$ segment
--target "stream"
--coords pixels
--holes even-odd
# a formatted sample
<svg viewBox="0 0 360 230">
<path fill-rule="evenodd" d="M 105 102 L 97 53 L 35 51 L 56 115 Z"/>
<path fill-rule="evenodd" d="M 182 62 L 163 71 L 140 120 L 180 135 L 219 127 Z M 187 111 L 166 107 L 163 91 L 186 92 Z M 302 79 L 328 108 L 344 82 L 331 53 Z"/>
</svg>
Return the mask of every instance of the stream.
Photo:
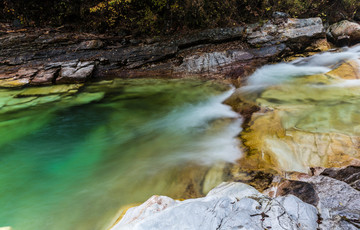
<svg viewBox="0 0 360 230">
<path fill-rule="evenodd" d="M 358 148 L 360 144 L 360 73 L 360 45 L 338 51 L 327 52 L 285 63 L 263 66 L 247 79 L 246 85 L 236 90 L 224 83 L 191 79 L 166 80 L 162 79 L 119 79 L 95 82 L 84 85 L 60 85 L 12 90 L 0 89 L 0 199 L 0 226 L 10 226 L 15 230 L 71 230 L 100 230 L 111 224 L 122 206 L 141 203 L 155 194 L 167 195 L 179 200 L 202 196 L 224 179 L 207 175 L 220 164 L 240 162 L 239 167 L 257 165 L 257 170 L 269 169 L 281 172 L 299 172 L 308 173 L 309 167 L 340 167 L 359 163 L 360 155 Z M 248 105 L 259 107 L 259 112 L 252 116 L 247 129 L 241 132 L 242 117 L 235 110 Z M 241 182 L 242 172 L 232 177 Z M 235 109 L 223 104 L 224 100 Z M 245 148 L 250 154 L 242 153 Z M 240 133 L 243 146 L 238 137 Z"/>
<path fill-rule="evenodd" d="M 235 162 L 241 155 L 236 137 L 240 132 L 241 120 L 238 114 L 222 103 L 235 90 L 224 84 L 212 81 L 188 80 L 148 80 L 144 79 L 126 80 L 117 80 L 88 84 L 74 94 L 72 89 L 53 88 L 47 92 L 41 87 L 33 91 L 1 91 L 2 95 L 16 94 L 12 97 L 2 97 L 2 109 L 0 115 L 0 134 L 3 139 L 0 143 L 0 226 L 10 226 L 15 230 L 50 230 L 54 229 L 73 230 L 103 229 L 110 224 L 120 207 L 127 204 L 142 202 L 154 194 L 162 194 L 181 198 L 193 174 L 203 174 L 208 168 L 220 162 Z"/>
</svg>

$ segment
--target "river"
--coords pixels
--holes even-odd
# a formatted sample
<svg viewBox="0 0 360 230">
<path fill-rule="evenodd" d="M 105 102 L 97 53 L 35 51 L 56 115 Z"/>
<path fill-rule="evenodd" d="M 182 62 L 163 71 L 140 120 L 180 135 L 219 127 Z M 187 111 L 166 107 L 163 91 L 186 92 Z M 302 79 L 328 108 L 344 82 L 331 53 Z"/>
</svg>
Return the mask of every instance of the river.
<svg viewBox="0 0 360 230">
<path fill-rule="evenodd" d="M 63 230 L 102 229 L 110 223 L 122 205 L 143 202 L 151 195 L 158 194 L 181 197 L 188 184 L 187 178 L 195 178 L 197 173 L 201 176 L 204 170 L 220 162 L 233 162 L 241 156 L 239 141 L 235 138 L 241 131 L 241 118 L 227 106 L 221 103 L 234 92 L 228 85 L 214 81 L 145 79 L 117 80 L 92 83 L 82 87 L 75 93 L 70 90 L 59 93 L 53 90 L 48 93 L 41 94 L 44 88 L 38 88 L 36 92 L 2 90 L 0 94 L 12 97 L 3 96 L 0 117 L 0 153 L 0 226 L 10 226 L 15 230 Z M 82 99 L 81 95 L 90 96 L 91 99 Z"/>
</svg>

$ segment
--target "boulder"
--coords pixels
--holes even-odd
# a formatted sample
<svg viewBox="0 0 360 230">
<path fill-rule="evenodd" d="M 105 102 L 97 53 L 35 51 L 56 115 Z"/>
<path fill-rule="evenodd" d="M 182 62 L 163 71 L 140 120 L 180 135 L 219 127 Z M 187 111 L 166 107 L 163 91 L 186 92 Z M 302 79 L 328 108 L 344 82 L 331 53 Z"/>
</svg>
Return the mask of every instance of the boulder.
<svg viewBox="0 0 360 230">
<path fill-rule="evenodd" d="M 318 209 L 321 215 L 322 220 L 319 226 L 321 230 L 322 229 L 359 229 L 360 225 L 360 192 L 356 190 L 346 183 L 335 179 L 323 176 L 315 176 L 302 180 L 314 185 L 315 190 L 319 199 Z"/>
<path fill-rule="evenodd" d="M 176 201 L 168 197 L 160 196 L 154 196 L 140 206 L 129 209 L 124 216 L 111 230 L 126 229 L 201 229 L 207 230 L 226 229 L 300 229 L 315 229 L 318 227 L 317 220 L 318 220 L 316 207 L 303 202 L 293 195 L 284 196 L 272 199 L 263 195 L 250 186 L 242 183 L 222 183 L 217 187 L 210 191 L 206 197 L 181 201 Z"/>
<path fill-rule="evenodd" d="M 56 80 L 56 83 L 77 83 L 84 82 L 89 78 L 91 77 L 95 68 L 95 62 L 90 62 L 72 61 L 74 62 L 62 63 L 61 68 L 59 76 Z"/>
<path fill-rule="evenodd" d="M 265 192 L 272 197 L 283 197 L 284 195 L 291 194 L 299 198 L 305 202 L 313 205 L 317 208 L 319 217 L 318 220 L 319 225 L 318 229 L 324 230 L 331 229 L 358 229 L 360 225 L 360 191 L 353 188 L 348 184 L 342 181 L 325 176 L 311 176 L 303 174 L 292 175 L 295 180 L 290 180 L 282 178 L 279 183 Z M 342 170 L 336 169 L 325 169 L 323 175 L 327 174 L 339 176 L 341 170 L 344 174 L 348 174 L 354 170 L 354 168 L 347 168 Z"/>
<path fill-rule="evenodd" d="M 327 31 L 328 36 L 332 39 L 339 45 L 352 45 L 357 43 L 360 42 L 360 24 L 346 20 L 344 20 L 330 26 Z"/>
</svg>

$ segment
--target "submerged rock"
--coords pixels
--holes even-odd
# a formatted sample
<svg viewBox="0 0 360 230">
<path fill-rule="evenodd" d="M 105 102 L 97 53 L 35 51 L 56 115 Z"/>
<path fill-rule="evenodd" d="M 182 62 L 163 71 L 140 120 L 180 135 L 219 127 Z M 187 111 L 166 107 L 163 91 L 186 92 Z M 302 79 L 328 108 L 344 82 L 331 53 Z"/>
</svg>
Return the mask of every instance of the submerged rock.
<svg viewBox="0 0 360 230">
<path fill-rule="evenodd" d="M 281 171 L 288 171 L 309 172 L 309 167 L 339 167 L 351 165 L 360 165 L 360 152 L 358 148 L 360 141 L 360 128 L 359 123 L 360 117 L 357 111 L 360 105 L 357 101 L 360 97 L 358 80 L 359 76 L 359 66 L 357 60 L 344 62 L 325 74 L 292 77 L 281 79 L 282 75 L 269 67 L 268 71 L 262 75 L 258 72 L 259 79 L 253 79 L 250 86 L 237 90 L 226 102 L 239 112 L 245 113 L 246 119 L 245 129 L 241 136 L 244 145 L 250 150 L 243 161 L 266 168 L 271 168 Z M 291 64 L 280 64 L 279 68 L 289 68 L 295 75 L 298 67 Z M 322 72 L 327 68 L 319 67 Z M 273 75 L 274 78 L 265 78 Z"/>
</svg>

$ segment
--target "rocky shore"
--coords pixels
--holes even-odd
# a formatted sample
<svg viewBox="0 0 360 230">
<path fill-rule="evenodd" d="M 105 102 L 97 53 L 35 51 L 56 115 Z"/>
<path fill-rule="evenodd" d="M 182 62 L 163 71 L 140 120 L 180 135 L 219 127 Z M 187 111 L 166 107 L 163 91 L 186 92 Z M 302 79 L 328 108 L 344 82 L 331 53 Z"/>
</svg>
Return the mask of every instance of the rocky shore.
<svg viewBox="0 0 360 230">
<path fill-rule="evenodd" d="M 225 102 L 244 117 L 243 132 L 239 135 L 245 155 L 235 164 L 217 165 L 207 170 L 198 180 L 197 190 L 192 192 L 199 195 L 208 193 L 206 197 L 179 201 L 163 196 L 154 196 L 140 206 L 129 209 L 123 217 L 118 219 L 110 229 L 319 229 L 360 229 L 360 154 L 358 149 L 360 133 L 353 124 L 360 120 L 356 111 L 356 99 L 360 96 L 356 87 L 339 91 L 330 89 L 320 90 L 304 88 L 303 84 L 331 85 L 342 84 L 346 80 L 356 80 L 360 77 L 359 62 L 342 62 L 328 72 L 299 79 L 297 85 L 271 86 L 258 93 L 244 93 L 240 88 Z M 238 87 L 245 85 L 246 77 L 265 64 L 291 60 L 300 56 L 307 56 L 339 46 L 354 45 L 360 42 L 360 25 L 354 22 L 342 21 L 330 26 L 324 26 L 320 18 L 297 19 L 277 17 L 267 22 L 232 28 L 223 28 L 200 31 L 185 35 L 163 38 L 139 39 L 128 37 L 61 32 L 61 29 L 11 30 L 4 25 L 0 30 L 0 88 L 6 88 L 6 102 L 2 106 L 3 112 L 11 111 L 29 102 L 44 103 L 61 100 L 71 101 L 74 105 L 95 101 L 102 97 L 101 92 L 84 92 L 77 94 L 85 82 L 117 78 L 151 77 L 156 78 L 182 78 L 191 77 L 226 80 Z M 331 98 L 335 105 L 331 108 L 321 106 Z M 228 181 L 211 190 L 205 185 Z M 320 121 L 321 127 L 311 125 L 313 121 Z M 51 100 L 44 101 L 44 95 L 51 95 Z M 345 98 L 340 103 L 336 100 L 340 97 Z M 284 152 L 287 158 L 280 157 Z M 7 93 L 10 88 L 14 94 Z M 78 99 L 73 101 L 72 94 Z"/>
<path fill-rule="evenodd" d="M 8 31 L 5 26 L 2 30 L 0 36 L 1 51 L 0 56 L 0 87 L 22 87 L 30 85 L 45 85 L 71 83 L 82 83 L 91 79 L 100 79 L 118 77 L 177 77 L 197 76 L 213 78 L 224 78 L 237 79 L 250 73 L 258 66 L 291 55 L 306 52 L 320 51 L 330 48 L 323 42 L 326 37 L 325 29 L 320 18 L 298 19 L 283 19 L 279 18 L 265 23 L 259 23 L 241 27 L 212 29 L 174 37 L 139 40 L 129 37 L 117 37 L 79 33 L 64 33 L 55 29 L 49 30 L 44 29 Z"/>
<path fill-rule="evenodd" d="M 216 173 L 225 181 L 237 181 L 224 183 L 209 192 L 206 197 L 181 201 L 162 196 L 154 196 L 141 205 L 130 209 L 116 223 L 111 229 L 284 229 L 360 229 L 360 193 L 359 182 L 360 158 L 357 141 L 359 134 L 354 126 L 357 119 L 352 111 L 359 88 L 355 85 L 344 88 L 335 88 L 347 81 L 359 79 L 359 62 L 355 61 L 335 61 L 327 73 L 298 78 L 291 84 L 268 86 L 265 77 L 253 82 L 249 81 L 246 84 L 255 87 L 265 83 L 262 89 L 239 88 L 232 96 L 225 101 L 244 117 L 243 130 L 240 136 L 245 154 L 236 164 L 209 170 L 202 183 L 207 184 Z M 355 44 L 359 41 L 355 32 L 348 27 L 359 28 L 358 24 L 344 21 L 327 28 L 327 39 L 337 45 L 348 44 Z M 249 41 L 262 42 L 267 47 L 291 46 L 285 43 L 276 45 L 266 38 L 268 33 L 263 31 Z M 312 42 L 304 43 L 309 47 L 315 47 L 319 50 L 325 50 L 330 47 L 325 39 L 319 40 L 317 36 Z M 286 58 L 288 54 L 285 47 L 280 53 L 270 55 L 271 58 Z M 326 55 L 312 58 L 318 60 L 333 59 Z M 336 115 L 345 112 L 352 115 L 347 118 Z M 303 47 L 302 49 L 312 52 L 317 50 Z M 334 100 L 334 106 L 327 106 L 330 100 Z M 190 59 L 195 63 L 196 55 Z M 346 103 L 352 104 L 347 108 Z M 317 86 L 324 85 L 323 89 Z M 339 100 L 343 101 L 338 106 Z"/>
</svg>

